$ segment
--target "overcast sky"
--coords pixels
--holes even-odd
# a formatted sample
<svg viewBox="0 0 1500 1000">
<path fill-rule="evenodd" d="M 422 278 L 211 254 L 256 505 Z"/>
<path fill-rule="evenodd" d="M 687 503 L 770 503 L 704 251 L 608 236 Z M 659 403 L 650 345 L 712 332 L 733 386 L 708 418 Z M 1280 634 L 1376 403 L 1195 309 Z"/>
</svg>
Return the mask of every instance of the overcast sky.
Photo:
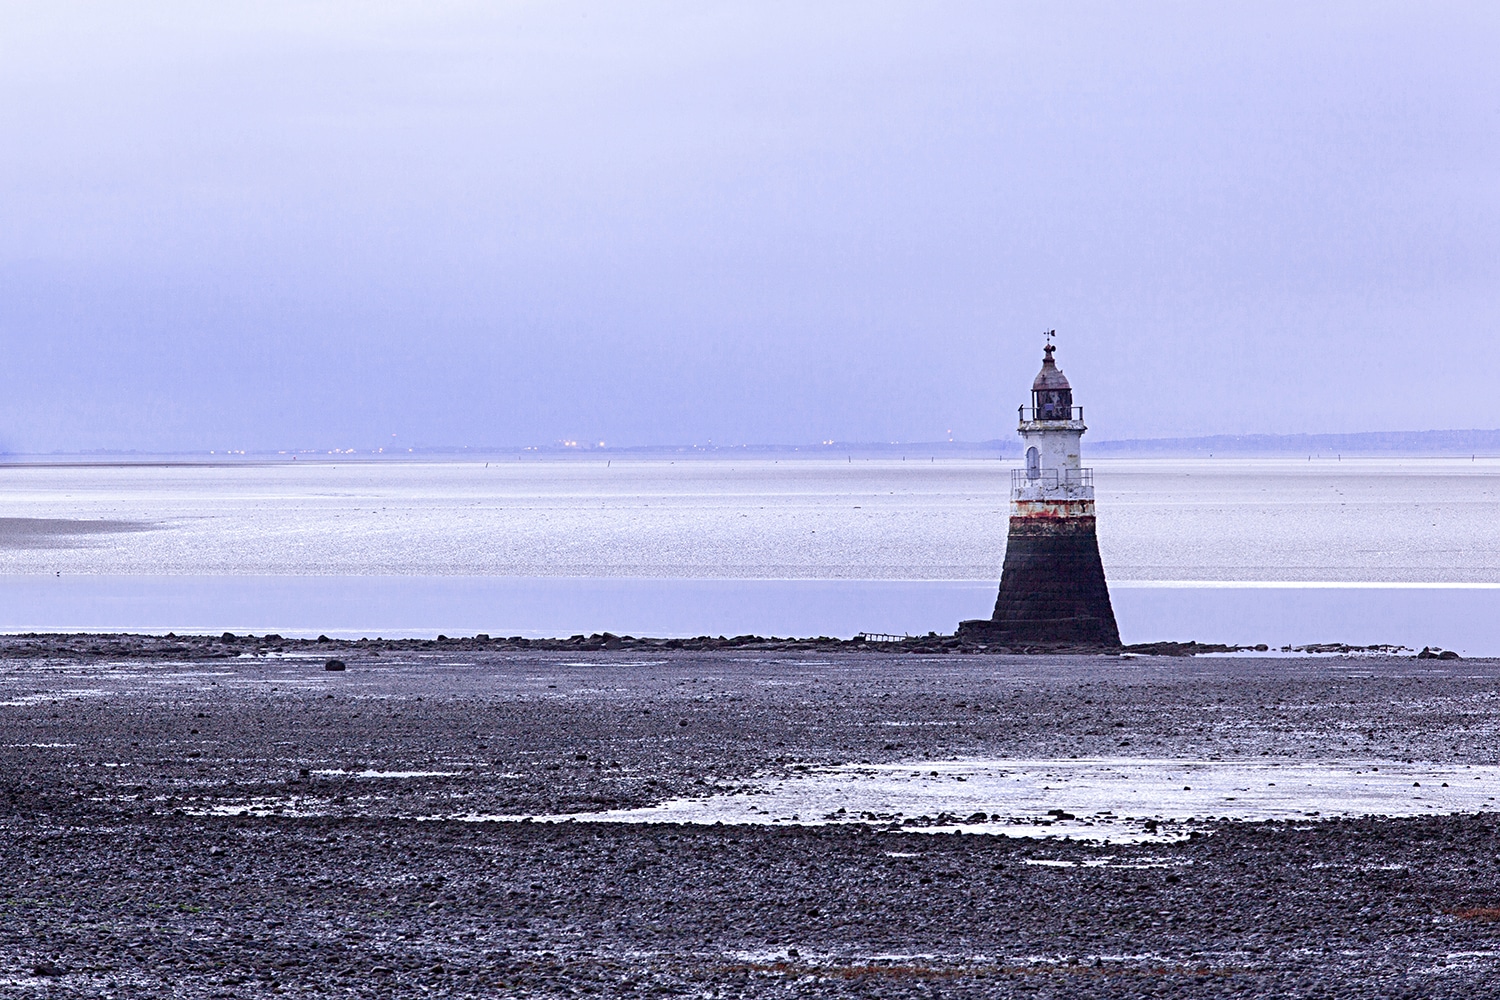
<svg viewBox="0 0 1500 1000">
<path fill-rule="evenodd" d="M 1008 438 L 1040 358 L 1042 330 L 1059 330 L 1060 358 L 1096 437 L 1500 426 L 1500 5 L 1477 3 L 705 3 L 6 3 L 0 10 L 0 448 L 14 451 L 530 444 L 573 438 L 624 445 Z"/>
</svg>

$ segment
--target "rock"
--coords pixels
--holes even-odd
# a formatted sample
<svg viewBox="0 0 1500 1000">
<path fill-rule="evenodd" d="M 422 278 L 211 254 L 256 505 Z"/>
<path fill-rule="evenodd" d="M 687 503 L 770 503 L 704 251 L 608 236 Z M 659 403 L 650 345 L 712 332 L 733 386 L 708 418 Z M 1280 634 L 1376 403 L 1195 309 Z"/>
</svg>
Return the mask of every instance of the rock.
<svg viewBox="0 0 1500 1000">
<path fill-rule="evenodd" d="M 1240 652 L 1251 650 L 1264 651 L 1266 647 L 1262 645 L 1257 647 L 1228 645 L 1215 643 L 1161 641 L 1162 642 L 1138 643 L 1123 647 L 1125 652 L 1141 655 L 1186 657 L 1203 654 Z"/>
<path fill-rule="evenodd" d="M 64 683 L 123 695 L 88 700 L 68 718 L 68 746 L 6 756 L 0 900 L 13 900 L 0 941 L 0 977 L 33 995 L 84 993 L 269 995 L 412 994 L 439 961 L 431 992 L 454 996 L 685 996 L 726 975 L 725 995 L 944 996 L 1379 996 L 1406 991 L 1439 1000 L 1489 996 L 1493 962 L 1460 958 L 1410 982 L 1406 970 L 1432 968 L 1432 954 L 1493 948 L 1496 908 L 1495 814 L 1156 825 L 1158 837 L 1093 845 L 1062 825 L 1027 829 L 1051 838 L 957 835 L 955 826 L 875 814 L 808 826 L 548 822 L 559 814 L 645 806 L 797 770 L 899 760 L 902 772 L 961 752 L 1106 755 L 1118 732 L 1166 757 L 1250 756 L 1266 749 L 1289 762 L 1339 759 L 1357 730 L 1370 757 L 1470 762 L 1493 752 L 1487 726 L 1433 725 L 1433 703 L 1482 706 L 1500 671 L 1485 659 L 1412 674 L 1411 652 L 1348 663 L 1330 660 L 1161 661 L 1124 672 L 1099 659 L 976 662 L 917 670 L 877 649 L 845 656 L 761 657 L 680 654 L 646 666 L 612 653 L 585 667 L 564 666 L 573 656 L 477 654 L 478 668 L 436 679 L 420 669 L 367 670 L 339 691 L 286 674 L 289 660 L 245 657 L 201 699 L 182 700 L 225 649 L 213 635 L 179 643 L 204 660 L 151 669 L 181 682 L 141 685 L 132 672 L 89 667 Z M 0 636 L 0 699 L 8 733 L 55 733 L 68 705 L 28 697 L 59 672 L 20 638 Z M 437 779 L 309 778 L 320 771 L 414 766 L 469 747 L 494 763 Z M 401 815 L 466 812 L 540 816 L 532 822 L 407 821 Z M 1107 976 L 1066 972 L 1073 957 L 1092 966 L 1102 954 Z M 972 956 L 1050 954 L 1037 963 Z M 45 958 L 59 978 L 29 976 Z"/>
<path fill-rule="evenodd" d="M 325 661 L 324 669 L 328 671 L 342 671 L 346 670 L 346 664 L 340 659 L 332 658 Z"/>
</svg>

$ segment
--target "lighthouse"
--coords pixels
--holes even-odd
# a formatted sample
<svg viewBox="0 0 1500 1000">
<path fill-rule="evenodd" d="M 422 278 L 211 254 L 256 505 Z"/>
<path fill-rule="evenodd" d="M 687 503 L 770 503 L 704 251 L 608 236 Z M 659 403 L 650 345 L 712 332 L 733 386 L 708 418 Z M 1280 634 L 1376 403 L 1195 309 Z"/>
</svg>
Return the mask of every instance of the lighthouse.
<svg viewBox="0 0 1500 1000">
<path fill-rule="evenodd" d="M 1071 385 L 1056 364 L 1050 332 L 1040 371 L 1033 382 L 1030 406 L 1020 406 L 1018 432 L 1025 448 L 1023 467 L 1012 470 L 1009 530 L 998 596 L 992 618 L 960 622 L 959 637 L 1019 650 L 1071 648 L 1114 650 L 1121 646 L 1098 546 L 1092 469 L 1082 467 L 1080 441 L 1086 430 L 1082 407 L 1074 405 Z"/>
</svg>

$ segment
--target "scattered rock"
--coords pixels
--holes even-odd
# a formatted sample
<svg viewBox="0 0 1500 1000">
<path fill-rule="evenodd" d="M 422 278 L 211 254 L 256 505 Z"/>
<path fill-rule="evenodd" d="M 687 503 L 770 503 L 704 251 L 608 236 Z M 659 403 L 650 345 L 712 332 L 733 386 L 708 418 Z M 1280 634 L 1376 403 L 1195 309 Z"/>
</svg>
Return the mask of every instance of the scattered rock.
<svg viewBox="0 0 1500 1000">
<path fill-rule="evenodd" d="M 1212 643 L 1162 641 L 1159 642 L 1130 644 L 1124 647 L 1125 652 L 1141 655 L 1185 657 L 1204 654 L 1255 651 L 1267 651 L 1266 645 L 1250 646 L 1225 645 Z"/>
<path fill-rule="evenodd" d="M 342 671 L 346 670 L 346 665 L 343 660 L 335 658 L 329 658 L 324 665 L 324 669 L 328 671 Z"/>
<path fill-rule="evenodd" d="M 1091 655 L 1129 653 L 1140 655 L 1189 656 L 1210 653 L 1270 651 L 1266 644 L 1239 646 L 1191 641 L 1141 643 L 1121 648 L 1071 644 L 1007 646 L 962 632 L 956 635 L 883 636 L 867 633 L 848 639 L 823 636 L 800 638 L 763 637 L 746 634 L 732 637 L 656 638 L 619 636 L 608 633 L 532 639 L 519 636 L 498 639 L 482 633 L 466 639 L 441 635 L 433 639 L 374 639 L 336 640 L 323 633 L 315 639 L 289 639 L 273 633 L 263 637 L 146 635 L 36 634 L 0 636 L 0 660 L 42 656 L 85 662 L 101 659 L 200 660 L 232 658 L 248 643 L 258 652 L 291 651 L 311 646 L 353 650 L 371 658 L 387 653 L 435 651 L 569 651 L 631 650 L 709 652 L 718 650 L 851 652 L 864 651 L 895 655 Z M 1391 645 L 1357 646 L 1332 642 L 1300 647 L 1283 646 L 1280 652 L 1402 654 L 1406 647 Z M 1456 659 L 1458 654 L 1432 647 L 1430 657 Z"/>
<path fill-rule="evenodd" d="M 1040 840 L 957 832 L 984 814 L 834 816 L 827 825 L 707 826 L 615 823 L 414 821 L 443 814 L 542 816 L 640 807 L 808 769 L 979 756 L 1109 755 L 1120 733 L 1155 755 L 1186 758 L 1270 753 L 1290 763 L 1350 757 L 1472 761 L 1493 755 L 1495 724 L 1484 706 L 1500 678 L 1498 662 L 1414 671 L 1411 659 L 1242 659 L 1124 669 L 1097 657 L 904 659 L 872 650 L 766 656 L 756 652 L 591 655 L 489 649 L 462 656 L 475 670 L 429 670 L 475 639 L 387 647 L 411 651 L 369 662 L 372 644 L 327 647 L 300 668 L 347 649 L 362 666 L 357 698 L 287 674 L 288 660 L 234 655 L 270 640 L 225 647 L 215 636 L 176 640 L 141 637 L 159 685 L 100 661 L 58 672 L 52 653 L 3 654 L 26 640 L 0 636 L 0 699 L 10 740 L 0 741 L 0 908 L 0 972 L 35 993 L 162 995 L 410 995 L 425 986 L 445 996 L 684 996 L 724 983 L 723 996 L 1108 996 L 1419 996 L 1453 1000 L 1489 995 L 1494 963 L 1464 958 L 1431 973 L 1433 957 L 1493 951 L 1500 883 L 1496 814 L 1207 823 L 1180 839 L 1105 845 L 1064 839 L 1064 808 L 1036 818 Z M 1469 706 L 1462 726 L 1433 704 Z"/>
</svg>

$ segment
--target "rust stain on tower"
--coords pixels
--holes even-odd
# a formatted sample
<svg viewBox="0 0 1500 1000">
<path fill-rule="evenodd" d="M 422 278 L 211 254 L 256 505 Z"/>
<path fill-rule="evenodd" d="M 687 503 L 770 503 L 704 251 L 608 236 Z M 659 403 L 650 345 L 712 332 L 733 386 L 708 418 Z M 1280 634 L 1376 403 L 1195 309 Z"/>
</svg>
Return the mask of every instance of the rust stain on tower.
<svg viewBox="0 0 1500 1000">
<path fill-rule="evenodd" d="M 1024 467 L 1012 471 L 1009 533 L 998 596 L 992 618 L 960 622 L 960 637 L 1016 649 L 1071 649 L 1118 650 L 1121 645 L 1098 547 L 1092 470 L 1081 466 L 1080 440 L 1085 430 L 1082 407 L 1074 407 L 1071 386 L 1054 360 L 1055 346 L 1046 344 L 1042 368 L 1033 383 L 1031 406 L 1020 406 L 1018 432 L 1026 446 Z"/>
</svg>

